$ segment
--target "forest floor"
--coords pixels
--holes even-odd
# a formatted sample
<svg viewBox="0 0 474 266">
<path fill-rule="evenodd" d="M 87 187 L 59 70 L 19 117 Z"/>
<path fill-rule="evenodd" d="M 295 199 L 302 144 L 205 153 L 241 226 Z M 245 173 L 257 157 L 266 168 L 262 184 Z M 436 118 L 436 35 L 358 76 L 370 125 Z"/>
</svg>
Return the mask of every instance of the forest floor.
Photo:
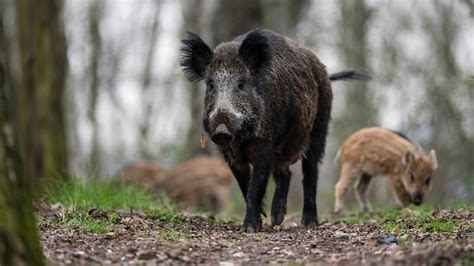
<svg viewBox="0 0 474 266">
<path fill-rule="evenodd" d="M 95 222 L 91 225 L 86 222 L 82 225 L 62 222 L 61 213 L 55 213 L 43 208 L 40 218 L 40 237 L 46 258 L 54 263 L 74 264 L 115 263 L 208 263 L 212 264 L 233 263 L 239 264 L 256 263 L 277 263 L 286 264 L 315 262 L 328 263 L 355 264 L 381 263 L 386 264 L 420 264 L 447 265 L 459 262 L 474 263 L 473 212 L 464 210 L 440 210 L 432 212 L 432 221 L 420 222 L 416 220 L 427 218 L 409 217 L 391 218 L 384 222 L 374 220 L 360 221 L 352 221 L 351 217 L 357 220 L 359 216 L 349 216 L 347 220 L 322 222 L 318 227 L 308 228 L 297 226 L 294 217 L 290 217 L 281 228 L 272 228 L 266 223 L 262 232 L 255 234 L 247 234 L 239 232 L 239 225 L 234 222 L 216 221 L 207 217 L 195 216 L 182 217 L 173 221 L 163 221 L 158 218 L 147 217 L 139 212 L 134 214 L 102 211 L 98 209 L 92 209 L 86 214 Z M 451 224 L 446 227 L 438 224 L 434 220 Z M 404 227 L 391 230 L 388 227 L 397 225 Z M 101 227 L 104 222 L 107 226 Z"/>
<path fill-rule="evenodd" d="M 61 201 L 53 204 L 50 200 L 39 200 L 36 205 L 40 237 L 45 257 L 53 264 L 177 264 L 220 264 L 224 265 L 241 264 L 334 264 L 374 264 L 393 265 L 398 264 L 448 265 L 457 264 L 474 265 L 474 210 L 469 206 L 447 210 L 428 208 L 420 208 L 410 212 L 395 210 L 379 211 L 369 216 L 354 214 L 343 217 L 322 216 L 320 226 L 309 228 L 299 227 L 296 215 L 289 215 L 282 226 L 273 228 L 264 222 L 263 231 L 255 234 L 240 233 L 240 221 L 224 219 L 207 215 L 184 215 L 176 212 L 172 207 L 165 205 L 170 211 L 149 212 L 138 208 L 109 208 L 115 204 L 108 202 L 104 208 L 86 207 L 90 204 L 79 201 L 71 205 L 74 197 L 69 194 L 69 199 L 50 198 Z"/>
</svg>

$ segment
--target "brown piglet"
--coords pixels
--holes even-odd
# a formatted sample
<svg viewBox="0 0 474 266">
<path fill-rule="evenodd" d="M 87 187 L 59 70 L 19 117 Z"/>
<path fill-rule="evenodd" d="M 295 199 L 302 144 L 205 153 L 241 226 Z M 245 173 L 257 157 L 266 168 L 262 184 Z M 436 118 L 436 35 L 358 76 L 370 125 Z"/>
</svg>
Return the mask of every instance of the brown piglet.
<svg viewBox="0 0 474 266">
<path fill-rule="evenodd" d="M 364 212 L 372 211 L 367 198 L 367 191 L 372 178 L 380 176 L 387 176 L 395 194 L 398 205 L 402 208 L 406 208 L 411 203 L 419 206 L 423 201 L 424 194 L 431 189 L 431 177 L 433 172 L 438 166 L 436 155 L 434 149 L 427 155 L 422 149 L 420 145 L 412 141 L 402 134 L 385 128 L 374 127 L 361 129 L 350 136 L 342 145 L 338 151 L 336 158 L 340 160 L 341 164 L 340 179 L 336 185 L 335 200 L 335 213 L 341 214 L 345 206 L 345 199 L 350 188 L 354 188 L 355 194 L 360 206 Z"/>
</svg>

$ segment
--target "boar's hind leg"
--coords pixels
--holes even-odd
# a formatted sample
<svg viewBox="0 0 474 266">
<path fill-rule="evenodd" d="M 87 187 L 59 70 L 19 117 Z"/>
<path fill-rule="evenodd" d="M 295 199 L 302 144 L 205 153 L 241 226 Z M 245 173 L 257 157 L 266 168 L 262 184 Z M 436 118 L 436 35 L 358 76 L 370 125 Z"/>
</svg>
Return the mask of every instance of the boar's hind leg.
<svg viewBox="0 0 474 266">
<path fill-rule="evenodd" d="M 272 225 L 279 225 L 282 223 L 287 210 L 287 199 L 291 175 L 289 168 L 285 168 L 283 169 L 279 169 L 274 171 L 273 176 L 276 184 L 275 193 L 272 202 L 271 217 L 271 221 Z"/>
<path fill-rule="evenodd" d="M 371 207 L 369 202 L 367 198 L 367 193 L 371 180 L 371 176 L 365 173 L 363 173 L 359 178 L 358 182 L 354 188 L 356 197 L 363 212 L 366 213 L 371 211 Z"/>
<path fill-rule="evenodd" d="M 321 161 L 324 154 L 327 131 L 327 122 L 325 117 L 319 119 L 319 121 L 317 116 L 315 123 L 315 125 L 311 133 L 311 143 L 305 157 L 302 162 L 303 178 L 304 199 L 302 219 L 301 221 L 302 225 L 307 226 L 318 224 L 317 209 L 316 199 L 319 164 Z"/>
</svg>

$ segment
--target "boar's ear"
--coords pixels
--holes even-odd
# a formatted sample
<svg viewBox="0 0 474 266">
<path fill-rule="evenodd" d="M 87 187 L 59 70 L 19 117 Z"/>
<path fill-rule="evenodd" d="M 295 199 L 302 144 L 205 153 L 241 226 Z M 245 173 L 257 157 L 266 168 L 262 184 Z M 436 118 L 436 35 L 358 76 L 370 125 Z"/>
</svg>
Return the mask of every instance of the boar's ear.
<svg viewBox="0 0 474 266">
<path fill-rule="evenodd" d="M 253 71 L 257 71 L 263 66 L 269 62 L 271 58 L 271 55 L 269 43 L 269 39 L 266 34 L 263 30 L 258 29 L 247 34 L 241 45 L 239 49 L 239 54 L 243 60 Z"/>
<path fill-rule="evenodd" d="M 401 161 L 404 166 L 409 166 L 409 165 L 414 158 L 413 154 L 409 151 L 406 151 L 406 152 L 402 158 L 402 161 Z"/>
<path fill-rule="evenodd" d="M 429 156 L 432 164 L 432 169 L 435 170 L 438 168 L 438 163 L 436 154 L 435 150 L 432 149 L 430 152 Z"/>
<path fill-rule="evenodd" d="M 200 37 L 194 33 L 188 32 L 188 35 L 185 39 L 181 40 L 181 59 L 180 64 L 187 79 L 192 82 L 202 80 L 204 77 L 204 73 L 206 68 L 210 62 L 212 58 L 213 54 L 212 50 L 208 47 Z"/>
</svg>

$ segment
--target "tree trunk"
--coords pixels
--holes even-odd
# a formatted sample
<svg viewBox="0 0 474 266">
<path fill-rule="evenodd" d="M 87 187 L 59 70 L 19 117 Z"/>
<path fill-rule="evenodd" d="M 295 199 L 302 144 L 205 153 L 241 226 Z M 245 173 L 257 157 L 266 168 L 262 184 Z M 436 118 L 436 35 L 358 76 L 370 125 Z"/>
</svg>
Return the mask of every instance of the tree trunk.
<svg viewBox="0 0 474 266">
<path fill-rule="evenodd" d="M 91 45 L 91 50 L 89 71 L 90 77 L 89 101 L 88 112 L 88 117 L 92 127 L 92 143 L 89 168 L 93 173 L 100 173 L 100 161 L 99 130 L 96 114 L 97 104 L 99 96 L 100 79 L 99 74 L 99 66 L 102 53 L 102 41 L 99 28 L 100 26 L 100 20 L 103 13 L 103 9 L 102 2 L 96 1 L 89 6 L 88 21 L 89 34 Z"/>
<path fill-rule="evenodd" d="M 7 49 L 3 25 L 3 14 L 0 14 L 0 265 L 44 265 L 43 258 L 37 235 L 32 203 L 31 182 L 23 172 L 22 161 L 19 154 L 19 149 L 17 143 L 15 121 L 14 115 L 17 111 L 14 101 L 16 91 L 12 85 L 10 73 L 6 57 Z M 4 9 L 0 2 L 0 10 Z"/>
<path fill-rule="evenodd" d="M 35 179 L 64 177 L 67 172 L 68 164 L 65 116 L 63 104 L 63 97 L 65 90 L 65 81 L 67 65 L 66 42 L 63 22 L 61 14 L 62 2 L 57 0 L 41 0 L 35 1 L 19 0 L 15 2 L 16 8 L 17 30 L 22 77 L 18 91 L 18 101 L 19 141 L 22 157 L 25 164 L 26 174 Z"/>
<path fill-rule="evenodd" d="M 150 159 L 153 157 L 150 149 L 149 138 L 150 140 L 149 132 L 152 127 L 153 101 L 153 97 L 150 89 L 153 84 L 153 73 L 154 65 L 153 63 L 157 41 L 159 33 L 159 19 L 160 3 L 158 0 L 155 4 L 155 10 L 153 20 L 151 24 L 150 30 L 146 32 L 146 35 L 150 36 L 147 49 L 144 66 L 141 75 L 141 82 L 143 102 L 143 118 L 140 124 L 139 133 L 140 131 L 140 150 L 141 156 L 145 159 Z"/>
</svg>

